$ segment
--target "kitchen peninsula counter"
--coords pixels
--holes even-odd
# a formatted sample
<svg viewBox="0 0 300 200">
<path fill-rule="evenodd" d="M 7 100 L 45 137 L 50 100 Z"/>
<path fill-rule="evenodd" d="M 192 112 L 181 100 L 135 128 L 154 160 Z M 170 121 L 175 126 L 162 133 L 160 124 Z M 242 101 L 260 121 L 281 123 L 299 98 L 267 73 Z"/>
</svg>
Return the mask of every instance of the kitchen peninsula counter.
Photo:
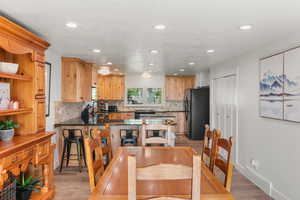
<svg viewBox="0 0 300 200">
<path fill-rule="evenodd" d="M 128 120 L 94 120 L 90 120 L 88 121 L 90 122 L 86 123 L 82 120 L 79 118 L 74 118 L 76 119 L 72 119 L 62 122 L 57 123 L 56 122 L 55 127 L 70 126 L 105 126 L 105 124 L 109 124 L 111 126 L 115 126 L 132 125 L 140 125 L 143 123 L 139 122 L 130 122 L 129 124 Z"/>
</svg>

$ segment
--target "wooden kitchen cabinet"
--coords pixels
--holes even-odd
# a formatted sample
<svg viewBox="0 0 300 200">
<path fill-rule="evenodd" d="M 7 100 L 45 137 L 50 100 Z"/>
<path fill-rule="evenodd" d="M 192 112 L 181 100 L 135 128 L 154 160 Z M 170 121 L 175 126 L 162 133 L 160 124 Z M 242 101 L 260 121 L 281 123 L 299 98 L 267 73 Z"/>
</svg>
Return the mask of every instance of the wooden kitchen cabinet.
<svg viewBox="0 0 300 200">
<path fill-rule="evenodd" d="M 166 76 L 165 77 L 165 92 L 166 100 L 178 101 L 182 101 L 184 98 L 185 89 L 190 88 L 194 88 L 195 86 L 195 76 L 176 76 L 168 75 Z"/>
<path fill-rule="evenodd" d="M 175 134 L 177 135 L 181 135 L 185 134 L 186 127 L 185 129 L 186 124 L 185 113 L 183 112 L 175 112 L 173 114 L 173 112 L 169 114 L 175 116 L 175 120 L 176 124 L 175 129 Z"/>
<path fill-rule="evenodd" d="M 45 64 L 43 63 L 37 63 L 35 64 L 36 76 L 36 89 L 35 93 L 36 97 L 41 96 L 45 96 Z"/>
<path fill-rule="evenodd" d="M 97 87 L 98 72 L 97 71 L 98 69 L 97 68 L 92 66 L 92 70 L 91 71 L 92 74 L 91 77 L 92 75 L 91 79 L 91 83 L 92 87 Z"/>
<path fill-rule="evenodd" d="M 89 101 L 91 98 L 91 78 L 90 74 L 91 72 L 91 67 L 89 63 L 86 63 L 78 58 L 62 57 L 62 85 L 61 83 L 62 88 L 61 93 L 62 97 L 62 101 L 67 102 L 76 102 Z"/>
<path fill-rule="evenodd" d="M 123 120 L 134 119 L 134 112 L 123 112 L 125 113 L 118 112 L 120 113 L 116 112 L 114 113 L 109 113 L 109 120 Z"/>
<path fill-rule="evenodd" d="M 118 75 L 109 75 L 105 76 L 101 75 L 98 75 L 97 92 L 97 96 L 99 100 L 123 100 L 124 98 L 124 91 L 125 87 L 124 80 L 124 76 Z"/>
<path fill-rule="evenodd" d="M 45 99 L 36 99 L 36 104 L 37 120 L 36 124 L 37 126 L 37 132 L 41 132 L 45 131 L 45 126 L 46 122 L 45 115 Z"/>
</svg>

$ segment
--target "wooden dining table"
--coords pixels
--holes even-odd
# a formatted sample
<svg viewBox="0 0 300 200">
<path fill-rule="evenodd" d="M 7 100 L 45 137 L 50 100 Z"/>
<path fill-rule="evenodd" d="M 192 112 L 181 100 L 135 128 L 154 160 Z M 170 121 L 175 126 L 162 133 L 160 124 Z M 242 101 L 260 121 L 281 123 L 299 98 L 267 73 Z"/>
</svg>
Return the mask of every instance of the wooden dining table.
<svg viewBox="0 0 300 200">
<path fill-rule="evenodd" d="M 128 166 L 127 159 L 128 155 L 136 155 L 137 167 L 143 167 L 162 163 L 187 165 L 192 167 L 192 158 L 195 152 L 191 147 L 120 147 L 116 153 L 113 159 L 98 182 L 95 189 L 89 197 L 88 200 L 123 200 L 127 199 L 128 189 Z M 149 181 L 137 180 L 137 199 L 145 199 L 163 196 L 185 198 L 191 198 L 191 180 L 162 180 L 158 181 L 154 180 Z M 201 166 L 201 182 L 200 186 L 201 194 L 201 200 L 234 200 L 233 196 L 229 193 L 221 183 L 203 163 Z"/>
</svg>

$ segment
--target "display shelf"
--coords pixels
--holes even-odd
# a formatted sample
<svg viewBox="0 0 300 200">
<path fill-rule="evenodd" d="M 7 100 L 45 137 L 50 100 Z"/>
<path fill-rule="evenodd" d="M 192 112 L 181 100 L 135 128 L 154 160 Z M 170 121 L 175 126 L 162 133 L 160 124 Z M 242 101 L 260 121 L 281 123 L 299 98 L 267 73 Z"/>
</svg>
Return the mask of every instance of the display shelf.
<svg viewBox="0 0 300 200">
<path fill-rule="evenodd" d="M 0 73 L 0 78 L 15 79 L 17 80 L 30 81 L 32 80 L 32 77 L 26 75 L 16 74 L 1 72 Z"/>
<path fill-rule="evenodd" d="M 30 113 L 34 110 L 31 108 L 22 108 L 13 110 L 12 109 L 6 110 L 0 110 L 0 116 L 7 116 L 14 115 L 25 114 Z"/>
</svg>

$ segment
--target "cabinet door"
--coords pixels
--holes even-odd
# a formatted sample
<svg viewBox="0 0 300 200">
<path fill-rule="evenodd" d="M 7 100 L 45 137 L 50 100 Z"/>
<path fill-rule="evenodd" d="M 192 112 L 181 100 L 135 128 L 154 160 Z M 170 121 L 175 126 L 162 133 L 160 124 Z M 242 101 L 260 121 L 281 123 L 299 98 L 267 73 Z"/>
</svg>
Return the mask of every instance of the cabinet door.
<svg viewBox="0 0 300 200">
<path fill-rule="evenodd" d="M 186 89 L 190 88 L 194 88 L 195 86 L 195 77 L 193 76 L 186 76 L 188 77 L 184 77 L 184 86 L 185 84 L 184 88 Z"/>
<path fill-rule="evenodd" d="M 112 94 L 111 99 L 114 100 L 122 100 L 124 97 L 124 77 L 122 76 L 111 76 L 111 96 Z"/>
<path fill-rule="evenodd" d="M 177 134 L 184 134 L 185 130 L 185 122 L 186 124 L 185 116 L 184 112 L 177 112 L 176 115 L 177 124 L 176 131 Z"/>
<path fill-rule="evenodd" d="M 77 71 L 79 71 L 80 83 L 78 84 L 80 92 L 80 98 L 79 96 L 80 101 L 90 101 L 91 99 L 91 80 L 92 76 L 91 71 L 92 73 L 91 64 L 89 63 L 81 63 L 78 67 L 81 69 Z"/>
<path fill-rule="evenodd" d="M 97 88 L 97 93 L 98 99 L 104 100 L 108 100 L 110 97 L 110 92 L 109 94 L 110 89 L 110 85 L 108 80 L 108 76 L 104 76 L 98 75 L 98 78 L 97 83 L 98 81 Z"/>
<path fill-rule="evenodd" d="M 92 87 L 97 87 L 97 77 L 98 79 L 97 68 L 96 67 L 92 67 L 92 71 L 91 69 L 92 73 L 92 77 L 91 81 L 92 83 L 91 82 Z"/>
<path fill-rule="evenodd" d="M 44 96 L 45 94 L 45 65 L 42 63 L 37 63 L 36 66 L 36 92 L 36 96 Z"/>
<path fill-rule="evenodd" d="M 165 90 L 166 100 L 177 100 L 177 91 L 176 87 L 177 87 L 176 83 L 177 81 L 177 77 L 173 76 L 166 76 L 165 79 Z"/>
<path fill-rule="evenodd" d="M 62 60 L 62 74 L 61 91 L 62 101 L 77 101 L 77 63 L 75 62 L 71 62 Z"/>
<path fill-rule="evenodd" d="M 36 113 L 37 120 L 36 118 L 37 122 L 36 124 L 37 126 L 37 132 L 41 132 L 45 131 L 45 99 L 36 99 L 36 112 L 37 114 Z"/>
</svg>

